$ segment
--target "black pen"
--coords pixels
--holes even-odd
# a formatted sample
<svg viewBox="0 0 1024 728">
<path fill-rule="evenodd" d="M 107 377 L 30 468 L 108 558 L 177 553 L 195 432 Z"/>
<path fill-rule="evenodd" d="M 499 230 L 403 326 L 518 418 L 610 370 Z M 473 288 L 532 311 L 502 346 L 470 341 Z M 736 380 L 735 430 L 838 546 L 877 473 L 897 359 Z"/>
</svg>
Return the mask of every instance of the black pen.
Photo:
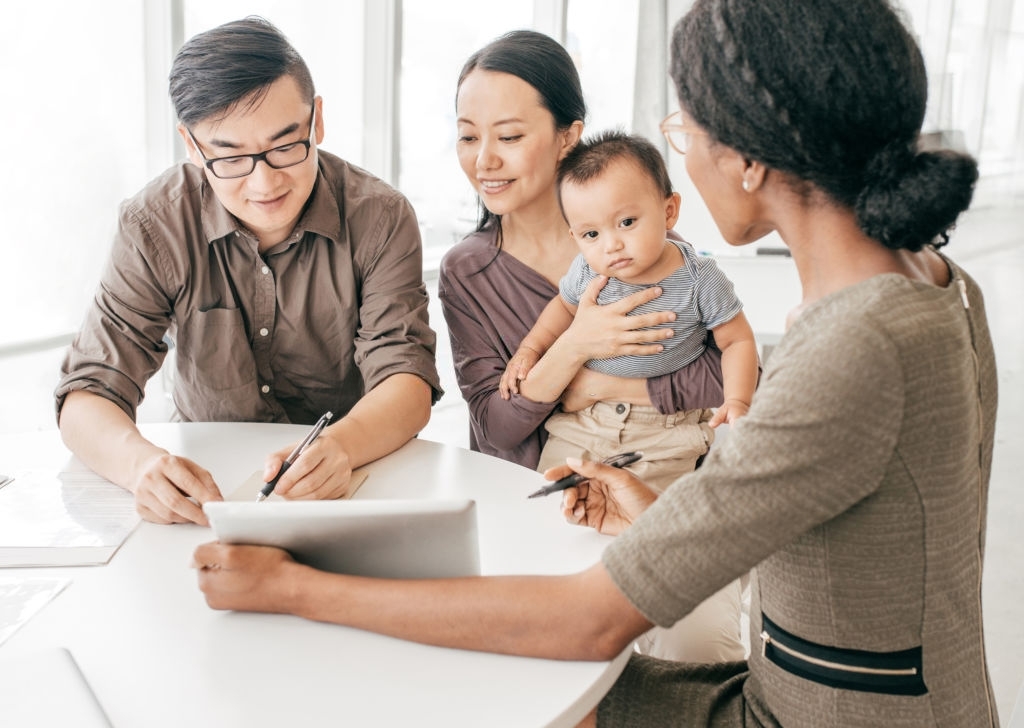
<svg viewBox="0 0 1024 728">
<path fill-rule="evenodd" d="M 284 461 L 275 477 L 263 487 L 257 497 L 257 502 L 265 500 L 274 490 L 279 480 L 310 444 L 317 438 L 333 416 L 332 412 L 328 411 L 318 420 L 310 432 L 296 447 Z"/>
<path fill-rule="evenodd" d="M 574 473 L 537 490 L 529 495 L 528 498 L 533 498 L 561 491 L 578 485 L 588 480 L 588 477 L 578 473 Z M 637 451 L 615 455 L 603 460 L 602 463 L 617 468 L 621 468 L 638 461 L 643 457 L 643 452 Z"/>
</svg>

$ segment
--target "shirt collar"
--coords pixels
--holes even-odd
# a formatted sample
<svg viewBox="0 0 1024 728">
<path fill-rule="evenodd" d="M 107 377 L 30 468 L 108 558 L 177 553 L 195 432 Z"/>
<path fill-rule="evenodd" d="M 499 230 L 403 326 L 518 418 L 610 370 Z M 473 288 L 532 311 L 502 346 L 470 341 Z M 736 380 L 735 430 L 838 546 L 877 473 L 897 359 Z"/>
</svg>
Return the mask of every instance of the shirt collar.
<svg viewBox="0 0 1024 728">
<path fill-rule="evenodd" d="M 323 165 L 319 164 L 318 174 L 309 200 L 292 233 L 286 241 L 290 244 L 302 239 L 307 231 L 337 243 L 342 237 L 341 212 L 339 202 L 332 193 L 332 188 L 324 173 Z M 202 186 L 202 227 L 210 244 L 237 234 L 248 237 L 252 236 L 221 203 L 206 180 L 204 175 Z"/>
</svg>

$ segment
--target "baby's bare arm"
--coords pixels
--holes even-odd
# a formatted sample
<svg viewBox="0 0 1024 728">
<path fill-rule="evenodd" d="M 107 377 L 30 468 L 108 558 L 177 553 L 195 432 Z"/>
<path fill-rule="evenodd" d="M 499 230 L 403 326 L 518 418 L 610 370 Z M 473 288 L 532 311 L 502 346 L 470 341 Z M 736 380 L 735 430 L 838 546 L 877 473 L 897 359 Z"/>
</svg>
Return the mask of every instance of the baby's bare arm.
<svg viewBox="0 0 1024 728">
<path fill-rule="evenodd" d="M 559 295 L 552 299 L 541 313 L 531 330 L 522 341 L 518 349 L 509 362 L 499 382 L 500 396 L 506 400 L 520 391 L 519 383 L 525 379 L 534 366 L 572 322 L 576 307 L 569 304 Z"/>
<path fill-rule="evenodd" d="M 533 350 L 540 356 L 544 355 L 562 333 L 566 331 L 572 323 L 577 307 L 568 303 L 560 295 L 553 298 L 541 313 L 533 327 L 520 344 L 520 348 L 525 347 Z"/>
<path fill-rule="evenodd" d="M 758 357 L 756 344 L 752 330 L 744 314 L 741 312 L 731 320 L 713 329 L 715 340 L 722 352 L 722 370 L 724 394 L 725 401 L 709 422 L 710 426 L 715 427 L 723 422 L 731 423 L 745 414 L 749 409 L 758 379 Z"/>
</svg>

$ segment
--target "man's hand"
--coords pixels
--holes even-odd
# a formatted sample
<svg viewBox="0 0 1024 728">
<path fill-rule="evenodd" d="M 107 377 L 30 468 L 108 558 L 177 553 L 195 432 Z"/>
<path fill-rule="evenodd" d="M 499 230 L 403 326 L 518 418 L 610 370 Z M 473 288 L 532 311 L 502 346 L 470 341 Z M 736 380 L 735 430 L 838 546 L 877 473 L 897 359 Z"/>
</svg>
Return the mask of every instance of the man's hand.
<svg viewBox="0 0 1024 728">
<path fill-rule="evenodd" d="M 591 527 L 603 534 L 617 535 L 623 531 L 656 500 L 657 495 L 641 481 L 627 471 L 594 461 L 582 461 L 569 457 L 566 465 L 545 470 L 544 477 L 549 480 L 556 480 L 573 472 L 586 476 L 589 481 L 563 492 L 562 506 L 563 514 L 570 523 Z"/>
<path fill-rule="evenodd" d="M 329 427 L 295 460 L 277 483 L 274 493 L 288 499 L 301 500 L 328 500 L 341 498 L 349 494 L 351 482 L 352 466 L 349 454 L 336 434 Z M 263 475 L 264 483 L 272 480 L 297 443 L 294 443 L 273 453 L 267 458 Z"/>
<path fill-rule="evenodd" d="M 218 488 L 209 472 L 191 460 L 164 451 L 143 462 L 142 470 L 129 489 L 134 493 L 136 509 L 143 519 L 157 523 L 194 523 L 202 525 L 209 525 L 201 506 L 208 501 L 218 501 L 223 499 Z"/>
<path fill-rule="evenodd" d="M 90 392 L 75 391 L 68 394 L 61 412 L 59 425 L 65 444 L 88 467 L 103 477 L 133 493 L 137 512 L 145 520 L 157 523 L 193 523 L 209 525 L 201 506 L 208 501 L 223 499 L 210 473 L 191 460 L 173 455 L 144 438 L 129 415 L 112 402 Z"/>
</svg>

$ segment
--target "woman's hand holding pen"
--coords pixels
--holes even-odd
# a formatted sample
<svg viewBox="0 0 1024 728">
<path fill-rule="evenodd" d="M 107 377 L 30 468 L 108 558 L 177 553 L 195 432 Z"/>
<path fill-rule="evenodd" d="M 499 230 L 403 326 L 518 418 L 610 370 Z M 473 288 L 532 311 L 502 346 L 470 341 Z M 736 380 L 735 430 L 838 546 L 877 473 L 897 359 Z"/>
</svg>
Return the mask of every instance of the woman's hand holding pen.
<svg viewBox="0 0 1024 728">
<path fill-rule="evenodd" d="M 573 472 L 586 476 L 588 481 L 578 486 L 564 490 L 561 508 L 567 521 L 574 524 L 591 527 L 603 534 L 617 535 L 623 531 L 657 499 L 657 495 L 628 471 L 593 461 L 582 461 L 570 457 L 565 465 L 545 470 L 544 477 L 549 480 L 557 480 Z"/>
<path fill-rule="evenodd" d="M 341 498 L 348 494 L 352 474 L 351 459 L 335 429 L 329 426 L 302 452 L 277 483 L 274 493 L 288 499 L 325 500 Z M 293 450 L 296 442 L 273 453 L 267 458 L 263 475 L 264 482 L 269 482 L 278 472 L 285 460 Z"/>
</svg>

